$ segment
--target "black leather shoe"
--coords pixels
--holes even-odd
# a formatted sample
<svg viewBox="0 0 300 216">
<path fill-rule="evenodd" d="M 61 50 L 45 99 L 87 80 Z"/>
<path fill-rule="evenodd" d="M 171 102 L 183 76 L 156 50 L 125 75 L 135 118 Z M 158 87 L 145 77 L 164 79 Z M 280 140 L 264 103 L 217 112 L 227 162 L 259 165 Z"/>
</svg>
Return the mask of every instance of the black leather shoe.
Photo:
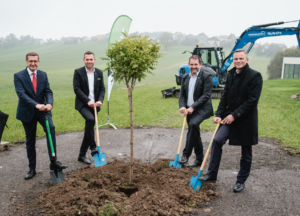
<svg viewBox="0 0 300 216">
<path fill-rule="evenodd" d="M 55 161 L 55 164 L 53 160 L 50 164 L 50 170 L 54 170 L 56 168 L 58 170 L 66 169 L 68 167 L 66 165 L 62 165 L 59 161 Z"/>
<path fill-rule="evenodd" d="M 91 155 L 94 156 L 96 154 L 98 154 L 98 150 L 95 148 L 93 149 L 91 149 Z"/>
<path fill-rule="evenodd" d="M 194 167 L 201 166 L 202 162 L 203 161 L 196 160 L 192 163 L 187 165 L 187 167 Z"/>
<path fill-rule="evenodd" d="M 79 156 L 78 159 L 78 161 L 83 162 L 89 165 L 91 164 L 90 160 L 89 160 L 84 156 Z"/>
<path fill-rule="evenodd" d="M 30 170 L 27 174 L 26 173 L 25 180 L 28 180 L 32 178 L 36 175 L 36 171 L 35 170 Z"/>
<path fill-rule="evenodd" d="M 212 176 L 207 174 L 203 176 L 198 178 L 201 182 L 205 183 L 206 182 L 216 183 L 217 177 L 216 176 Z"/>
<path fill-rule="evenodd" d="M 245 187 L 245 183 L 241 183 L 237 182 L 234 187 L 233 191 L 236 192 L 241 192 Z"/>
<path fill-rule="evenodd" d="M 180 160 L 177 161 L 182 164 L 184 163 L 187 163 L 188 162 L 188 158 L 184 156 L 182 156 Z"/>
</svg>

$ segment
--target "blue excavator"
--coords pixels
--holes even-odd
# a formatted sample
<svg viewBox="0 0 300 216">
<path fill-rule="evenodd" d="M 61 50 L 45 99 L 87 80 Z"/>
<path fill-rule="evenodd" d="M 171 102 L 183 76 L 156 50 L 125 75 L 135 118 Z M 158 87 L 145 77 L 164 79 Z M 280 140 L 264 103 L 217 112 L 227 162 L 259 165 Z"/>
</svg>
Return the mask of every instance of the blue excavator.
<svg viewBox="0 0 300 216">
<path fill-rule="evenodd" d="M 279 22 L 267 24 L 259 25 L 255 25 L 245 30 L 236 41 L 236 43 L 230 54 L 225 58 L 225 55 L 222 47 L 199 47 L 197 43 L 197 45 L 193 52 L 185 51 L 183 53 L 189 52 L 193 55 L 198 55 L 201 59 L 205 70 L 212 73 L 213 77 L 213 83 L 212 98 L 217 98 L 218 100 L 222 96 L 227 75 L 227 70 L 233 61 L 233 55 L 236 49 L 242 49 L 247 47 L 246 52 L 249 53 L 257 39 L 268 37 L 283 36 L 296 35 L 298 45 L 300 50 L 300 20 L 294 20 L 296 21 L 283 22 Z M 181 85 L 181 80 L 183 75 L 190 72 L 189 66 L 188 64 L 184 64 L 180 66 L 178 73 L 175 76 L 177 85 Z M 169 94 L 169 96 L 178 97 L 181 90 L 174 87 L 168 91 L 162 89 L 163 98 L 166 98 Z M 276 27 L 267 28 L 267 27 L 284 24 L 292 22 L 298 22 L 298 26 L 294 27 L 274 28 Z"/>
</svg>

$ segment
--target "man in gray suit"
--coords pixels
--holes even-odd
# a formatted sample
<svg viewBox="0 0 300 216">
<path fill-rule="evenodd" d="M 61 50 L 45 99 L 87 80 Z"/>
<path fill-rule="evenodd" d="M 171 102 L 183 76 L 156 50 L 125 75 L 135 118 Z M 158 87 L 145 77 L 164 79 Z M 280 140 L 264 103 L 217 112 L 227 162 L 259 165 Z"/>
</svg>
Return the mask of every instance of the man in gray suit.
<svg viewBox="0 0 300 216">
<path fill-rule="evenodd" d="M 192 55 L 189 60 L 190 73 L 184 75 L 182 78 L 180 95 L 179 96 L 179 104 L 180 112 L 187 116 L 188 130 L 186 141 L 186 145 L 183 151 L 183 155 L 179 161 L 179 163 L 187 163 L 189 158 L 192 153 L 193 148 L 196 155 L 196 159 L 193 163 L 188 165 L 190 167 L 201 166 L 203 159 L 203 148 L 202 141 L 200 135 L 200 129 L 199 127 L 202 121 L 208 118 L 213 115 L 213 110 L 211 98 L 211 94 L 213 85 L 212 77 L 211 73 L 204 68 L 201 61 L 200 57 L 196 55 Z"/>
</svg>

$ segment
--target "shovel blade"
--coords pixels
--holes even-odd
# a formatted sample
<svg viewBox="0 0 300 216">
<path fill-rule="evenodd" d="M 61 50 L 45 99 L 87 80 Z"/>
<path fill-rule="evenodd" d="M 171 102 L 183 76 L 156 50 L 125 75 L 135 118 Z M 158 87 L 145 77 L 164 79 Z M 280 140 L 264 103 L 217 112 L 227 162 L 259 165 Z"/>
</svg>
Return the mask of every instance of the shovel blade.
<svg viewBox="0 0 300 216">
<path fill-rule="evenodd" d="M 202 185 L 202 181 L 201 181 L 198 179 L 201 175 L 202 174 L 202 170 L 200 170 L 197 177 L 196 176 L 192 176 L 190 181 L 189 185 L 191 185 L 191 186 L 195 191 L 199 191 Z"/>
<path fill-rule="evenodd" d="M 101 153 L 100 151 L 100 147 L 98 145 L 98 154 L 95 154 L 94 157 L 95 167 L 103 166 L 106 165 L 107 161 L 106 163 L 106 155 L 105 153 Z"/>
<path fill-rule="evenodd" d="M 191 186 L 195 191 L 199 191 L 202 185 L 202 182 L 199 180 L 198 179 L 196 176 L 192 176 L 190 182 L 189 186 L 190 184 Z"/>
<path fill-rule="evenodd" d="M 182 164 L 178 163 L 177 161 L 173 161 L 171 160 L 169 164 L 170 168 L 172 166 L 175 168 L 182 168 Z"/>
<path fill-rule="evenodd" d="M 175 161 L 173 161 L 171 160 L 169 164 L 170 168 L 172 166 L 175 168 L 182 168 L 182 164 L 178 163 L 179 155 L 178 153 L 176 156 L 176 157 Z"/>
<path fill-rule="evenodd" d="M 50 171 L 50 175 L 53 185 L 54 186 L 55 186 L 60 183 L 65 181 L 63 173 L 61 170 L 57 170 L 56 172 L 54 171 Z"/>
</svg>

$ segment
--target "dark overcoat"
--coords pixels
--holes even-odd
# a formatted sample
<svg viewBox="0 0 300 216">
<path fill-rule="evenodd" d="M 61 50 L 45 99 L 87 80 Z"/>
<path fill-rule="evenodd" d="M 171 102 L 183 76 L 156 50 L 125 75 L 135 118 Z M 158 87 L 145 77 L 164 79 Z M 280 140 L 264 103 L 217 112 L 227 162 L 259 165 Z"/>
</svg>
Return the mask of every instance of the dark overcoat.
<svg viewBox="0 0 300 216">
<path fill-rule="evenodd" d="M 245 146 L 254 145 L 258 143 L 258 113 L 257 106 L 260 96 L 262 88 L 263 81 L 262 77 L 260 73 L 250 68 L 248 64 L 246 65 L 239 74 L 234 75 L 236 72 L 236 68 L 231 69 L 228 74 L 223 96 L 221 98 L 218 108 L 216 112 L 216 117 L 220 117 L 223 119 L 231 113 L 235 119 L 229 127 L 229 145 Z"/>
<path fill-rule="evenodd" d="M 198 74 L 194 89 L 194 93 L 193 96 L 194 102 L 191 107 L 195 110 L 193 111 L 197 113 L 199 118 L 200 118 L 200 123 L 204 120 L 212 116 L 213 116 L 213 109 L 212 104 L 211 95 L 213 84 L 212 75 L 203 67 L 202 66 Z M 188 108 L 187 107 L 188 92 L 189 86 L 189 82 L 190 78 L 189 73 L 183 76 L 181 84 L 181 90 L 179 96 L 179 108 L 184 107 Z"/>
</svg>

